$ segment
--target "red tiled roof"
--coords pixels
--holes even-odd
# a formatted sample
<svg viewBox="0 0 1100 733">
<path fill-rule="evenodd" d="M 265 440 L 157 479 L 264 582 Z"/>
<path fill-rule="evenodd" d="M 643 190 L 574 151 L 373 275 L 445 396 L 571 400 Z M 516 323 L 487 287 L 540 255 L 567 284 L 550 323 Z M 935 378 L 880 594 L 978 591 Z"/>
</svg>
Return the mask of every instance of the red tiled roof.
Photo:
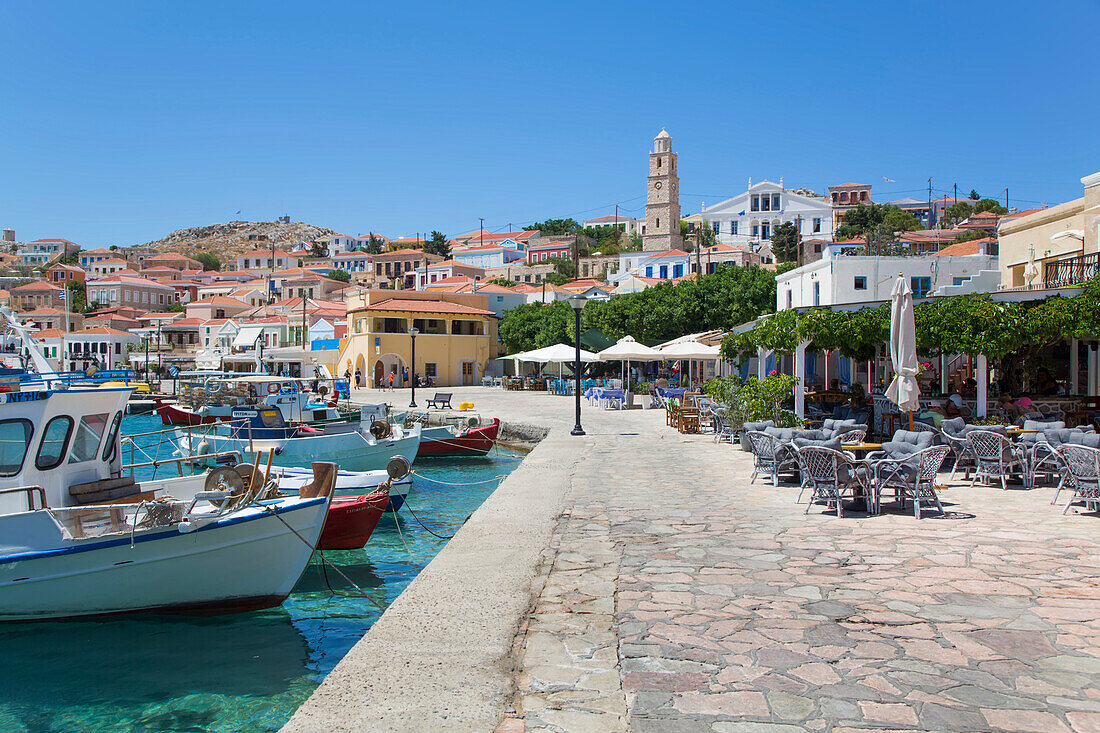
<svg viewBox="0 0 1100 733">
<path fill-rule="evenodd" d="M 61 292 L 62 288 L 50 283 L 43 281 L 37 281 L 14 288 L 12 292 L 18 293 L 21 292 L 32 292 L 45 290 Z"/>
<path fill-rule="evenodd" d="M 848 183 L 831 186 L 828 188 L 833 189 L 850 188 L 854 188 L 871 187 L 867 184 L 854 183 L 850 182 Z"/>
<path fill-rule="evenodd" d="M 479 309 L 464 305 L 442 301 L 389 298 L 382 301 L 370 304 L 364 310 L 375 310 L 434 313 L 464 315 L 494 315 L 492 311 Z"/>
<path fill-rule="evenodd" d="M 46 238 L 42 239 L 37 239 L 32 241 L 31 243 L 59 243 L 76 244 L 69 240 L 61 238 Z"/>
<path fill-rule="evenodd" d="M 201 319 L 193 317 L 185 317 L 173 321 L 164 327 L 197 327 L 203 323 Z"/>
<path fill-rule="evenodd" d="M 246 258 L 260 258 L 265 257 L 269 258 L 272 256 L 272 252 L 269 248 L 265 250 L 257 249 L 238 255 L 237 259 Z M 274 255 L 275 258 L 283 257 L 288 258 L 290 257 L 289 253 L 282 250 L 275 250 Z"/>
<path fill-rule="evenodd" d="M 93 286 L 114 283 L 137 286 L 166 289 L 172 289 L 161 283 L 141 277 L 137 272 L 131 275 L 123 271 L 119 271 L 88 283 Z"/>
<path fill-rule="evenodd" d="M 457 237 L 456 239 L 478 240 L 491 241 L 507 239 L 511 239 L 524 242 L 540 234 L 539 230 L 526 230 L 507 232 L 499 232 L 495 233 L 482 230 L 474 230 L 476 231 Z"/>
<path fill-rule="evenodd" d="M 54 265 L 49 268 L 49 271 L 56 270 L 63 270 L 79 272 L 85 272 L 81 267 L 65 264 L 58 263 Z"/>
<path fill-rule="evenodd" d="M 94 254 L 113 254 L 115 251 L 105 248 L 94 248 L 96 249 L 84 250 L 80 253 L 83 255 Z"/>
<path fill-rule="evenodd" d="M 63 330 L 55 328 L 50 328 L 38 331 L 34 335 L 35 340 L 44 340 L 50 338 L 59 338 L 63 336 L 65 332 Z"/>
<path fill-rule="evenodd" d="M 246 307 L 251 307 L 250 304 L 235 298 L 224 296 L 210 296 L 194 302 L 192 305 L 206 304 L 217 305 L 228 305 Z"/>
<path fill-rule="evenodd" d="M 64 315 L 66 311 L 59 309 L 40 307 L 19 314 L 24 317 L 33 316 L 45 316 Z"/>
<path fill-rule="evenodd" d="M 930 255 L 935 256 L 963 256 L 981 254 L 981 244 L 994 242 L 993 238 L 983 238 L 949 245 Z"/>
</svg>

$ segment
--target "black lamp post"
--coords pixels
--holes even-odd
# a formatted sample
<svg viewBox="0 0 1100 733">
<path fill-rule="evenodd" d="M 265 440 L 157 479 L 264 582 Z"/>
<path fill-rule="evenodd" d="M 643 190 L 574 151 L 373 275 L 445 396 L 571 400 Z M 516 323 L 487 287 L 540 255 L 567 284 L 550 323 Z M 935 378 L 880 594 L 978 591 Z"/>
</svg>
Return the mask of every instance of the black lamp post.
<svg viewBox="0 0 1100 733">
<path fill-rule="evenodd" d="M 415 361 L 415 339 L 419 332 L 417 328 L 414 327 L 409 329 L 409 334 L 411 338 L 411 368 L 410 372 L 411 394 L 410 408 L 416 408 L 415 395 L 416 378 Z"/>
<path fill-rule="evenodd" d="M 575 342 L 576 346 L 575 361 L 575 426 L 571 431 L 571 435 L 582 436 L 586 434 L 581 425 L 581 368 L 580 340 L 581 314 L 587 300 L 583 295 L 576 295 L 568 299 L 575 312 Z"/>
</svg>

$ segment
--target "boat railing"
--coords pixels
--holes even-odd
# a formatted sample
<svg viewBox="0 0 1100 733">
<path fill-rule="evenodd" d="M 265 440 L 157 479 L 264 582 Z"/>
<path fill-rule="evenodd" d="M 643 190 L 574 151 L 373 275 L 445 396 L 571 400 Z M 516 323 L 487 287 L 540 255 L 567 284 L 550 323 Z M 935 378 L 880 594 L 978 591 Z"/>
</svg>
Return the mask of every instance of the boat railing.
<svg viewBox="0 0 1100 733">
<path fill-rule="evenodd" d="M 26 486 L 13 487 L 0 489 L 0 495 L 15 493 L 21 493 L 25 494 L 28 504 L 28 510 L 33 511 L 37 508 L 48 508 L 46 501 L 45 491 L 43 487 L 35 485 L 30 485 Z M 34 498 L 36 495 L 39 500 L 39 507 L 35 506 Z"/>
<path fill-rule="evenodd" d="M 68 386 L 91 385 L 115 381 L 120 381 L 129 386 L 130 382 L 136 380 L 136 373 L 132 370 L 112 370 L 98 371 L 91 375 L 84 371 L 71 371 L 55 373 L 42 373 L 30 372 L 19 375 L 19 386 L 30 387 L 40 386 L 48 388 L 58 383 Z"/>
<path fill-rule="evenodd" d="M 234 458 L 241 463 L 241 452 L 237 450 L 217 451 L 199 454 L 196 449 L 204 437 L 212 435 L 217 427 L 228 425 L 234 431 L 234 423 L 247 424 L 249 420 L 233 420 L 224 422 L 187 426 L 180 426 L 145 432 L 129 434 L 121 439 L 122 451 L 129 450 L 129 462 L 122 467 L 132 474 L 135 469 L 153 468 L 153 480 L 160 466 L 176 465 L 178 474 L 182 476 L 184 465 L 190 464 L 193 469 L 198 463 L 227 462 Z M 254 452 L 250 424 L 247 431 L 249 453 Z"/>
</svg>

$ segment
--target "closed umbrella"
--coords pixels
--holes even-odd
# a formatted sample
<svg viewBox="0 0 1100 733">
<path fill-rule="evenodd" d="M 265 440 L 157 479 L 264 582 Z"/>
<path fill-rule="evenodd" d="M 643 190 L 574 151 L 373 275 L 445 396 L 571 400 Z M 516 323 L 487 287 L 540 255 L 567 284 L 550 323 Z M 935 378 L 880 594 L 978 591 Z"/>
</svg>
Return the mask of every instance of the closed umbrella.
<svg viewBox="0 0 1100 733">
<path fill-rule="evenodd" d="M 1034 280 L 1039 276 L 1039 269 L 1035 259 L 1034 245 L 1029 245 L 1029 256 L 1023 272 L 1025 280 L 1029 286 L 1033 284 Z"/>
<path fill-rule="evenodd" d="M 909 413 L 910 430 L 912 427 L 912 412 L 919 409 L 919 385 L 916 379 L 919 369 L 916 350 L 916 340 L 912 293 L 909 284 L 900 273 L 891 295 L 891 324 L 889 350 L 892 364 L 895 374 L 886 392 L 886 397 L 897 405 L 901 411 Z"/>
</svg>

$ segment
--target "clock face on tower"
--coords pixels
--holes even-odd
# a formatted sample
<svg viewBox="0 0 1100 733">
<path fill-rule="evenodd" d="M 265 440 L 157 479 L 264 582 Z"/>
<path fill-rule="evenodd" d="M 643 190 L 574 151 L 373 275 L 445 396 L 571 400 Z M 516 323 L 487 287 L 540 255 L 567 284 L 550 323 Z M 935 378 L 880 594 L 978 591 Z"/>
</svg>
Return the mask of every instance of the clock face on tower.
<svg viewBox="0 0 1100 733">
<path fill-rule="evenodd" d="M 654 185 L 655 189 L 659 189 L 658 190 L 662 188 L 662 183 L 660 182 L 656 182 Z"/>
</svg>

